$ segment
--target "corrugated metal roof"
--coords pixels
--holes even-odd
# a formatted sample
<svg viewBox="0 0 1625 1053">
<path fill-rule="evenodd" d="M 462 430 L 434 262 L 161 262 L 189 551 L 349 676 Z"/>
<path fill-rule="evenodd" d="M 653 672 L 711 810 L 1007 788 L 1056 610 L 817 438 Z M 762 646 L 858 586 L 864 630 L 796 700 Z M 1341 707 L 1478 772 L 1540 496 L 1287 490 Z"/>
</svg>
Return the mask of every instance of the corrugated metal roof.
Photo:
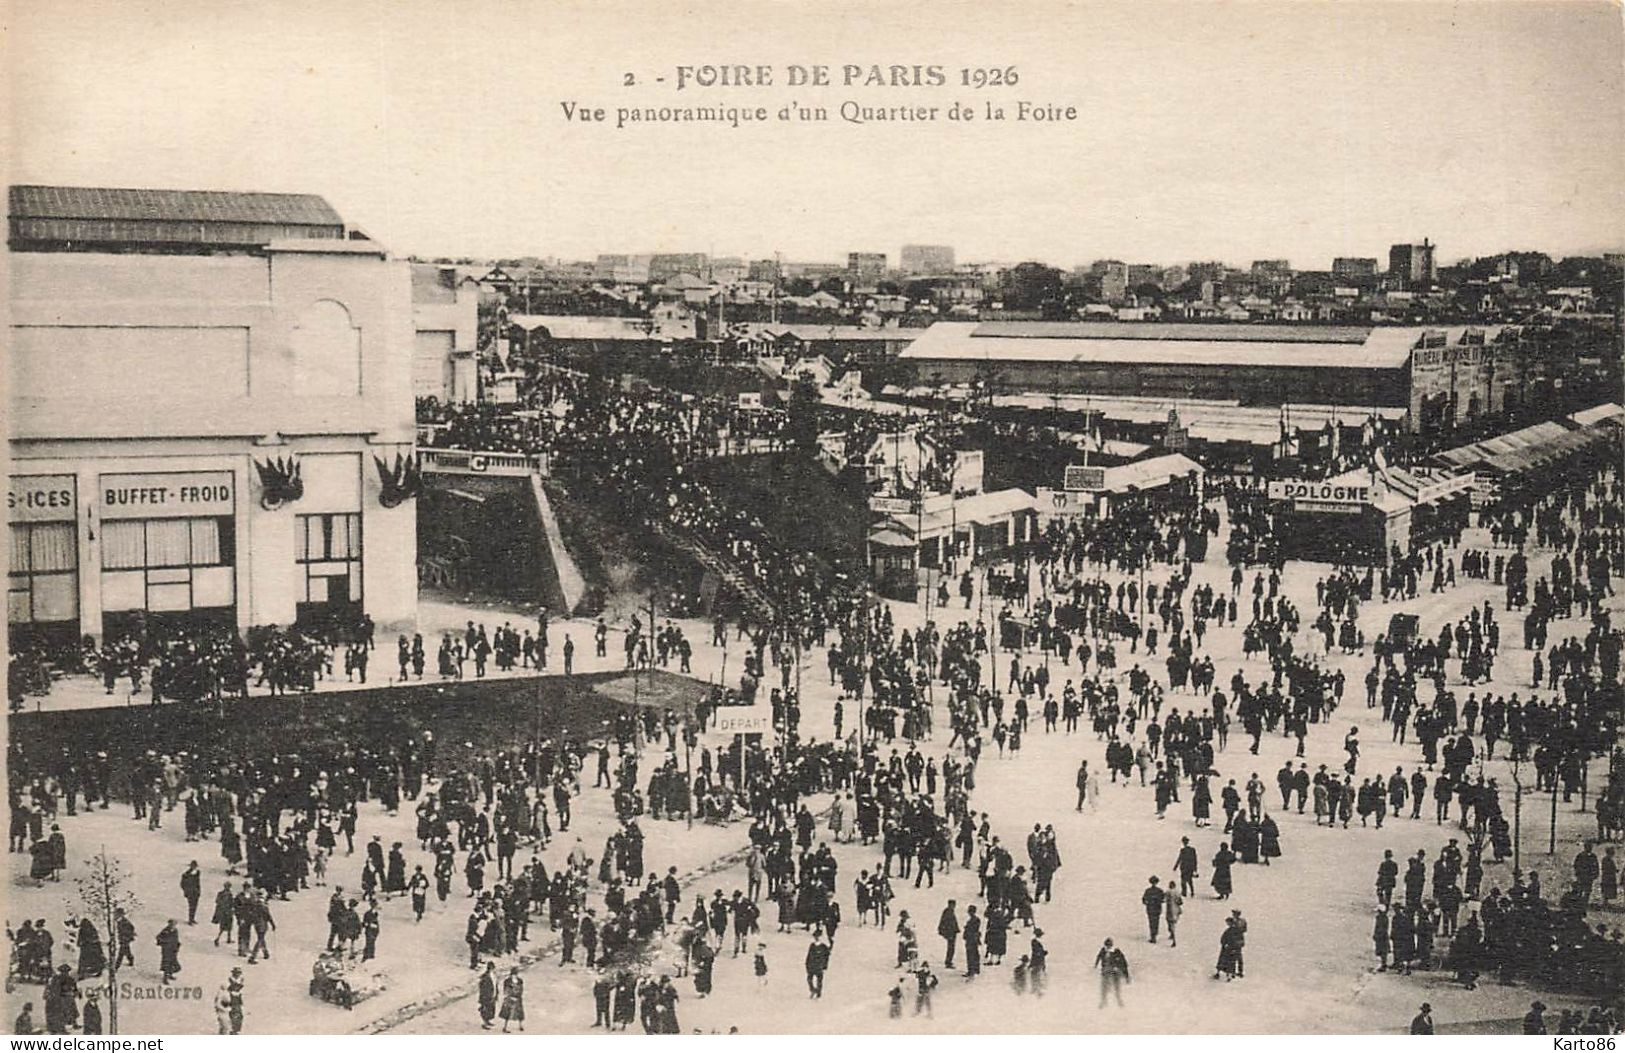
<svg viewBox="0 0 1625 1053">
<path fill-rule="evenodd" d="M 1606 403 L 1571 415 L 1569 419 L 1579 425 L 1585 426 L 1603 422 L 1625 418 L 1625 408 L 1615 403 Z"/>
<path fill-rule="evenodd" d="M 1121 333 L 1136 326 L 1105 326 L 1111 337 L 1075 336 L 1048 339 L 984 334 L 982 324 L 938 322 L 901 352 L 902 359 L 978 360 L 1067 364 L 1136 364 L 1177 366 L 1294 367 L 1369 369 L 1396 369 L 1404 367 L 1419 331 L 1411 329 L 1370 329 L 1364 343 L 1280 341 L 1230 338 L 1230 329 L 1241 331 L 1251 327 L 1196 327 L 1206 330 L 1206 340 L 1154 340 L 1123 338 Z"/>
<path fill-rule="evenodd" d="M 95 219 L 304 225 L 309 226 L 343 226 L 343 220 L 321 196 L 307 194 L 256 193 L 242 192 L 14 185 L 9 189 L 9 214 L 12 219 Z"/>
<path fill-rule="evenodd" d="M 1373 327 L 1203 324 L 1175 323 L 1068 322 L 1010 322 L 992 321 L 979 323 L 974 336 L 1040 339 L 1088 339 L 1174 341 L 1207 341 L 1328 344 L 1363 344 Z"/>
</svg>

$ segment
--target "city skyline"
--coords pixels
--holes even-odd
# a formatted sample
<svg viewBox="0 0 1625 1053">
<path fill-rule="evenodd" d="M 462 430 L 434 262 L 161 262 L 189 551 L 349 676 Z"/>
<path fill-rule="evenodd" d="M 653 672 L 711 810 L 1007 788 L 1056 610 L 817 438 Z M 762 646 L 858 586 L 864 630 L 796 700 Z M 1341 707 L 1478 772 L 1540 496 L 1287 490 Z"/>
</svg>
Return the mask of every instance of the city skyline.
<svg viewBox="0 0 1625 1053">
<path fill-rule="evenodd" d="M 1038 7 L 1022 20 L 951 1 L 928 23 L 901 11 L 871 13 L 856 44 L 845 24 L 855 6 L 744 6 L 717 14 L 755 44 L 749 54 L 718 53 L 715 21 L 648 15 L 627 22 L 628 5 L 278 5 L 275 12 L 176 1 L 139 14 L 97 1 L 73 8 L 19 6 L 12 35 L 15 182 L 317 192 L 396 252 L 421 257 L 590 257 L 614 251 L 705 251 L 717 256 L 840 261 L 851 251 L 896 251 L 907 243 L 954 245 L 959 259 L 1050 262 L 1292 259 L 1307 270 L 1428 237 L 1445 251 L 1443 262 L 1525 248 L 1561 256 L 1617 251 L 1625 242 L 1625 94 L 1618 12 L 1609 4 L 1103 4 Z M 561 119 L 559 101 L 617 105 L 626 71 L 648 77 L 690 62 L 918 62 L 1020 65 L 1021 86 L 1004 92 L 829 89 L 819 102 L 907 103 L 1028 99 L 1079 105 L 1083 115 L 1072 125 L 927 125 L 587 128 Z M 779 104 L 792 90 L 690 90 L 683 103 Z M 640 103 L 672 103 L 670 91 L 637 97 Z"/>
</svg>

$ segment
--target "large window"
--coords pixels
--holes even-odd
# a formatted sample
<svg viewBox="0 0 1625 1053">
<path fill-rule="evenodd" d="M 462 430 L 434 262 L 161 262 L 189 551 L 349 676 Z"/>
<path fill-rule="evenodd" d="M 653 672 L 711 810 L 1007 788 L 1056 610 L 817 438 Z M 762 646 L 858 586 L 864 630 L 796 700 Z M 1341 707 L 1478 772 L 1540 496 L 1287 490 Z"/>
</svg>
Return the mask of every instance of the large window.
<svg viewBox="0 0 1625 1053">
<path fill-rule="evenodd" d="M 362 526 L 360 513 L 324 513 L 296 516 L 296 559 L 300 573 L 300 603 L 330 609 L 359 605 L 362 599 Z"/>
<path fill-rule="evenodd" d="M 234 607 L 234 538 L 232 517 L 146 519 L 104 521 L 102 541 L 103 605 L 106 611 L 131 611 L 176 612 Z"/>
<path fill-rule="evenodd" d="M 8 623 L 13 625 L 77 621 L 78 610 L 76 523 L 72 522 L 11 523 L 8 575 Z"/>
</svg>

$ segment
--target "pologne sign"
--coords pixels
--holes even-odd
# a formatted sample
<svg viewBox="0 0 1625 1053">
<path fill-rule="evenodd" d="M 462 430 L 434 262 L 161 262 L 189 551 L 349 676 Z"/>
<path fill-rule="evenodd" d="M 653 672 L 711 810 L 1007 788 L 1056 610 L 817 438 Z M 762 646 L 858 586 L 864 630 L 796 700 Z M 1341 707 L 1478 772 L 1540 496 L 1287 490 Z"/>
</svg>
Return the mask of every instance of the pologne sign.
<svg viewBox="0 0 1625 1053">
<path fill-rule="evenodd" d="M 1372 503 L 1372 488 L 1368 485 L 1329 482 L 1325 481 L 1274 480 L 1269 483 L 1269 498 L 1276 499 L 1307 500 L 1315 502 L 1360 505 Z"/>
</svg>

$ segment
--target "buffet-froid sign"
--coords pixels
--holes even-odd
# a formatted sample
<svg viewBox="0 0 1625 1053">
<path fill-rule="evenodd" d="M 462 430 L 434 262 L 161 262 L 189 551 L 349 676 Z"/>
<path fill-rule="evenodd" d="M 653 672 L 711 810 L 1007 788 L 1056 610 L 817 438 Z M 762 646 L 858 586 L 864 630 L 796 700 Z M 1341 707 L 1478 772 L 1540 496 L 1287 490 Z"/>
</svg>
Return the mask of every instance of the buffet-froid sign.
<svg viewBox="0 0 1625 1053">
<path fill-rule="evenodd" d="M 7 506 L 9 522 L 57 522 L 74 520 L 77 516 L 76 479 L 71 475 L 16 476 L 9 480 Z"/>
<path fill-rule="evenodd" d="M 232 515 L 235 511 L 234 475 L 230 472 L 181 472 L 102 475 L 100 481 L 99 494 L 101 502 L 100 516 L 103 520 Z"/>
<path fill-rule="evenodd" d="M 1370 485 L 1339 483 L 1323 481 L 1273 480 L 1269 483 L 1268 493 L 1270 498 L 1281 500 L 1308 501 L 1324 504 L 1365 505 L 1371 504 L 1373 491 Z"/>
</svg>

